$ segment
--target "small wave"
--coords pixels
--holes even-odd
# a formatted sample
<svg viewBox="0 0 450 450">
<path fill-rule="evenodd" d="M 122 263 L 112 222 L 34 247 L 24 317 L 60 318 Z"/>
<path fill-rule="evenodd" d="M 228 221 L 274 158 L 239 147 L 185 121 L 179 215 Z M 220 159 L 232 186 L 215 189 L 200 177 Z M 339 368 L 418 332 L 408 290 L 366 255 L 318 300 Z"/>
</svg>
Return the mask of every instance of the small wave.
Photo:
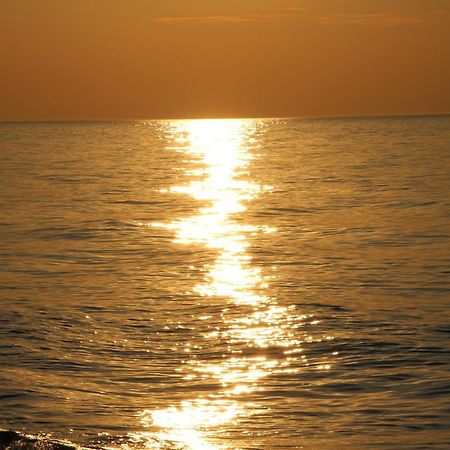
<svg viewBox="0 0 450 450">
<path fill-rule="evenodd" d="M 69 442 L 49 439 L 44 437 L 22 434 L 17 432 L 4 430 L 0 430 L 0 450 L 79 450 L 82 448 Z"/>
<path fill-rule="evenodd" d="M 168 203 L 169 202 L 161 201 L 151 201 L 131 200 L 116 200 L 118 201 L 113 201 L 109 203 L 116 204 L 135 205 L 139 206 L 152 205 L 163 205 Z"/>
</svg>

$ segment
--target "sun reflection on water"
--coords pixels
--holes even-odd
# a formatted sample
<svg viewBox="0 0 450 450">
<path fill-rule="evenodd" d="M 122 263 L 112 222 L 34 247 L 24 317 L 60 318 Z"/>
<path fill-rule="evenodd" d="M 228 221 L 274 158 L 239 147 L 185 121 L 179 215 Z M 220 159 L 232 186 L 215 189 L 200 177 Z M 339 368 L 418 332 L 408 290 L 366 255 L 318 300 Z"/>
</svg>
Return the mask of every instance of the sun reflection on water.
<svg viewBox="0 0 450 450">
<path fill-rule="evenodd" d="M 144 411 L 142 424 L 153 430 L 148 436 L 175 443 L 179 449 L 218 449 L 223 447 L 212 442 L 211 437 L 221 429 L 229 427 L 255 411 L 255 405 L 238 401 L 239 396 L 262 390 L 260 380 L 276 373 L 293 371 L 289 363 L 301 349 L 301 342 L 295 338 L 292 332 L 294 316 L 290 309 L 277 304 L 276 300 L 264 293 L 268 283 L 260 268 L 254 266 L 247 250 L 250 244 L 249 236 L 256 233 L 268 233 L 276 231 L 263 226 L 245 224 L 236 219 L 236 215 L 245 211 L 247 202 L 269 187 L 249 181 L 248 167 L 253 157 L 256 142 L 253 136 L 257 122 L 249 120 L 208 120 L 172 122 L 172 137 L 177 148 L 186 153 L 199 166 L 188 173 L 192 180 L 187 185 L 171 187 L 171 191 L 188 195 L 206 204 L 197 215 L 169 223 L 153 225 L 173 230 L 176 242 L 183 244 L 199 244 L 218 252 L 214 264 L 196 269 L 206 271 L 205 280 L 194 288 L 197 293 L 205 297 L 226 299 L 230 310 L 239 306 L 247 308 L 247 314 L 222 315 L 222 327 L 205 336 L 210 339 L 219 338 L 230 345 L 230 352 L 216 363 L 194 359 L 186 363 L 190 368 L 189 377 L 218 382 L 221 389 L 213 394 L 184 402 L 166 409 Z M 157 449 L 159 444 L 150 444 L 151 439 L 147 439 L 148 447 Z M 266 355 L 257 353 L 272 350 Z"/>
<path fill-rule="evenodd" d="M 154 433 L 141 433 L 136 436 L 137 440 L 146 441 L 146 446 L 151 449 L 157 449 L 161 448 L 161 441 L 168 441 L 180 448 L 196 450 L 217 450 L 226 448 L 219 444 L 214 444 L 206 439 L 207 430 L 212 428 L 216 429 L 235 420 L 238 415 L 242 414 L 242 408 L 235 402 L 231 400 L 217 399 L 213 401 L 210 399 L 197 399 L 192 401 L 184 401 L 178 406 L 171 407 L 163 410 L 147 411 L 144 412 L 142 421 L 143 425 L 150 427 L 158 427 L 161 431 L 156 434 L 157 440 L 154 440 Z"/>
</svg>

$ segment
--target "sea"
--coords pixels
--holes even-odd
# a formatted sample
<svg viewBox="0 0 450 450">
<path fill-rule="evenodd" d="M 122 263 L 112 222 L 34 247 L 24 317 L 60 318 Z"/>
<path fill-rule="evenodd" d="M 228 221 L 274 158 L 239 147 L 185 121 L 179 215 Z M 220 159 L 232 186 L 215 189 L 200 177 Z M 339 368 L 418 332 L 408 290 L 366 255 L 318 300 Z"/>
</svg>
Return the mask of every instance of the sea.
<svg viewBox="0 0 450 450">
<path fill-rule="evenodd" d="M 45 443 L 55 439 L 85 447 L 134 450 L 305 449 L 450 449 L 450 116 L 379 117 L 88 122 L 1 122 L 0 134 L 0 428 L 38 437 Z"/>
</svg>

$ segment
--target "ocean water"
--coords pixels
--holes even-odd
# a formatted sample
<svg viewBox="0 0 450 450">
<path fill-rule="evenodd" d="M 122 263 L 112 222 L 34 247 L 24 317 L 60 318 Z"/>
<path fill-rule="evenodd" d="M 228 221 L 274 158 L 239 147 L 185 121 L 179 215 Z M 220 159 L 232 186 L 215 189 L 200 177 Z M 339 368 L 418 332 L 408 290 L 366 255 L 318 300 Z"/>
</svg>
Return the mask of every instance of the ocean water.
<svg viewBox="0 0 450 450">
<path fill-rule="evenodd" d="M 377 118 L 35 123 L 0 123 L 0 428 L 64 439 L 79 445 L 136 449 L 439 449 L 450 448 L 450 314 L 450 116 Z"/>
</svg>

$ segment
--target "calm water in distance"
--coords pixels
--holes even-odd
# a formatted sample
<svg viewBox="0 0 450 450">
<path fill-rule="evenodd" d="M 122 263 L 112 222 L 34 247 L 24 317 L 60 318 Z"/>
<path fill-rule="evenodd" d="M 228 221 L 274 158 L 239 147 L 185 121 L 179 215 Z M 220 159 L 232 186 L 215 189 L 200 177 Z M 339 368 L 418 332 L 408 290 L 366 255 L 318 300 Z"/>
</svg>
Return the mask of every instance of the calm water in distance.
<svg viewBox="0 0 450 450">
<path fill-rule="evenodd" d="M 69 123 L 1 123 L 0 133 L 0 427 L 35 433 L 46 433 L 83 445 L 155 449 L 353 449 L 374 448 L 443 449 L 449 446 L 450 380 L 450 282 L 450 117 L 397 117 L 389 118 L 236 120 Z"/>
</svg>

